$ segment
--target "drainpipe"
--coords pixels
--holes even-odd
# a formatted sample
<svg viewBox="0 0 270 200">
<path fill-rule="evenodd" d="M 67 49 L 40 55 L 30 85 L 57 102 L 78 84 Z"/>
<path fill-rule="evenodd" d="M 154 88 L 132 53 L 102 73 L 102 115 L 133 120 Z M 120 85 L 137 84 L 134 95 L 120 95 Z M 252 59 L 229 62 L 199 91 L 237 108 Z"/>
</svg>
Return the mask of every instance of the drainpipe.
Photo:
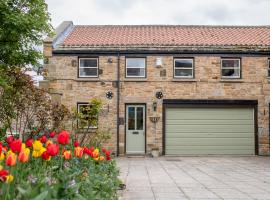
<svg viewBox="0 0 270 200">
<path fill-rule="evenodd" d="M 117 58 L 117 151 L 116 155 L 119 156 L 119 124 L 120 126 L 119 121 L 119 117 L 120 101 L 120 54 L 118 51 Z"/>
</svg>

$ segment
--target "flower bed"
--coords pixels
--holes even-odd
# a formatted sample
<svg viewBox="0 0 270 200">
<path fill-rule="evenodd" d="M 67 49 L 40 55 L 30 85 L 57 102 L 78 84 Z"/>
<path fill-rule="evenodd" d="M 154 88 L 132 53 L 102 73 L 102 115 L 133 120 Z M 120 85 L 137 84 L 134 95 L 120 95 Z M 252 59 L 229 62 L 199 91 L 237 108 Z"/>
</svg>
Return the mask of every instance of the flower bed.
<svg viewBox="0 0 270 200">
<path fill-rule="evenodd" d="M 4 199 L 30 199 L 35 198 L 40 200 L 43 199 L 115 199 L 117 190 L 119 186 L 118 171 L 116 167 L 115 161 L 111 159 L 111 153 L 104 148 L 86 147 L 81 147 L 79 143 L 75 141 L 71 144 L 70 134 L 64 130 L 57 134 L 53 131 L 48 138 L 44 135 L 36 139 L 28 138 L 24 144 L 21 140 L 16 139 L 11 136 L 6 139 L 6 141 L 0 144 L 0 196 Z"/>
</svg>

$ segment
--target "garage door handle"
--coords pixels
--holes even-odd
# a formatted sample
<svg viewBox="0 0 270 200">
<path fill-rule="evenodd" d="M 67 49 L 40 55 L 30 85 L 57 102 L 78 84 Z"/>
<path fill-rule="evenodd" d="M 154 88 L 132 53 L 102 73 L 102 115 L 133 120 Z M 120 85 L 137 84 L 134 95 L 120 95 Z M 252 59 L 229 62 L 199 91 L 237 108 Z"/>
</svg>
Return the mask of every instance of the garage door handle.
<svg viewBox="0 0 270 200">
<path fill-rule="evenodd" d="M 135 131 L 134 130 L 133 134 L 139 134 L 139 132 Z"/>
</svg>

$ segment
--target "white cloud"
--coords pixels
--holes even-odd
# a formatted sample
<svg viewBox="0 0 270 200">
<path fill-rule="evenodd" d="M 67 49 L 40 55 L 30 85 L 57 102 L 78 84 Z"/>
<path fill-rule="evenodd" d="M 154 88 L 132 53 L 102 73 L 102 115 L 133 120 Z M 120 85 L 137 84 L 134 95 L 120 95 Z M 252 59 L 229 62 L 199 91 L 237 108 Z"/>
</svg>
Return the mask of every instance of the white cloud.
<svg viewBox="0 0 270 200">
<path fill-rule="evenodd" d="M 270 0 L 236 0 L 232 1 L 228 0 L 44 0 L 48 3 L 49 12 L 51 13 L 52 23 L 55 26 L 66 20 L 70 20 L 74 22 L 74 24 L 162 24 L 209 25 L 269 25 L 270 19 L 270 15 L 268 14 L 270 7 Z"/>
</svg>

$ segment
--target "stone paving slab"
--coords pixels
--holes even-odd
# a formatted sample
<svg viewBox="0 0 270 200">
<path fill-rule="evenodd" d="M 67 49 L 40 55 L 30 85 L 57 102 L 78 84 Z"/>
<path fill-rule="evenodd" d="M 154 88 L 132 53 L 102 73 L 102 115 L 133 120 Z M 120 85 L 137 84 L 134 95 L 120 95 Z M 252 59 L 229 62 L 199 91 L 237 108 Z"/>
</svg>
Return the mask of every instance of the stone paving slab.
<svg viewBox="0 0 270 200">
<path fill-rule="evenodd" d="M 251 199 L 255 200 L 270 200 L 270 157 L 261 157 L 257 156 L 247 157 L 184 157 L 136 158 L 129 158 L 121 157 L 116 159 L 117 163 L 120 168 L 120 177 L 126 185 L 126 190 L 119 192 L 119 200 L 179 200 L 183 199 L 188 200 L 218 199 L 233 200 L 247 200 Z"/>
</svg>

